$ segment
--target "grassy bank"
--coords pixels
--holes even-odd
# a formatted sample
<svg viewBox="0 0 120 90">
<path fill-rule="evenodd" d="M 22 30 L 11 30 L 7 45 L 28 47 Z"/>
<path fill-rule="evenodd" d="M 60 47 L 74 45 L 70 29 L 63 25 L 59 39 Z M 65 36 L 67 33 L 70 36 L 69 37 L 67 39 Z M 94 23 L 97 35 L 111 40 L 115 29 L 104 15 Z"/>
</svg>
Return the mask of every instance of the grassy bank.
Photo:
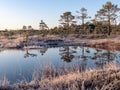
<svg viewBox="0 0 120 90">
<path fill-rule="evenodd" d="M 72 67 L 66 68 L 64 67 L 58 70 L 56 69 L 51 65 L 49 65 L 49 64 L 44 67 L 45 68 L 41 70 L 39 74 L 36 70 L 33 74 L 33 80 L 29 82 L 28 82 L 24 80 L 19 82 L 12 85 L 10 85 L 8 80 L 5 77 L 4 79 L 0 81 L 0 90 L 2 89 L 17 90 L 89 90 L 120 90 L 120 68 L 118 65 L 117 67 L 115 63 L 109 63 L 106 65 L 101 69 L 88 69 L 82 72 L 80 66 L 74 65 Z"/>
</svg>

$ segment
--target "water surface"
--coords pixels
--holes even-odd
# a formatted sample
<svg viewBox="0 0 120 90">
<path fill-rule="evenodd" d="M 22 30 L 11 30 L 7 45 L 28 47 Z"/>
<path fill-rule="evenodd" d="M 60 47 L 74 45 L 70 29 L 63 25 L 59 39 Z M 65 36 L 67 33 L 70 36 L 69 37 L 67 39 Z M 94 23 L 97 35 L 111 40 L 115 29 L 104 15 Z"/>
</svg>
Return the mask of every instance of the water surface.
<svg viewBox="0 0 120 90">
<path fill-rule="evenodd" d="M 92 48 L 76 46 L 70 46 L 72 47 L 67 47 L 49 48 L 36 49 L 26 50 L 4 50 L 0 52 L 0 79 L 3 79 L 4 76 L 8 78 L 8 79 L 11 83 L 13 82 L 17 82 L 21 80 L 26 80 L 28 81 L 32 79 L 32 76 L 33 72 L 41 69 L 48 63 L 53 65 L 54 67 L 59 68 L 64 67 L 62 66 L 69 67 L 73 65 L 78 64 L 79 64 L 83 70 L 87 68 L 97 68 L 101 67 L 107 62 L 109 62 L 114 61 L 118 63 L 120 60 L 120 53 L 119 51 L 103 50 Z"/>
</svg>

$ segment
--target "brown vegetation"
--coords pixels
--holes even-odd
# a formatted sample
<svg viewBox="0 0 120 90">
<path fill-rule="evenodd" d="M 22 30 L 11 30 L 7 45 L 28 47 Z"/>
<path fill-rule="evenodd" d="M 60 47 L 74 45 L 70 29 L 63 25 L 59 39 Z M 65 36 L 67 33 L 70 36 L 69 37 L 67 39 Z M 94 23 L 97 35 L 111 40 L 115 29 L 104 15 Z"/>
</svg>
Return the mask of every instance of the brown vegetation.
<svg viewBox="0 0 120 90">
<path fill-rule="evenodd" d="M 57 70 L 50 65 L 46 65 L 42 73 L 40 75 L 38 72 L 34 72 L 33 76 L 33 80 L 31 82 L 23 81 L 22 81 L 18 83 L 13 85 L 9 85 L 7 81 L 3 80 L 3 82 L 1 81 L 0 85 L 0 89 L 7 89 L 7 88 L 11 90 L 45 90 L 89 90 L 119 90 L 120 88 L 120 67 L 119 67 L 114 63 L 109 63 L 106 65 L 101 69 L 88 69 L 85 71 L 80 71 L 80 67 L 76 65 L 72 67 L 66 68 L 65 67 L 61 69 Z M 5 84 L 2 84 L 3 83 Z"/>
</svg>

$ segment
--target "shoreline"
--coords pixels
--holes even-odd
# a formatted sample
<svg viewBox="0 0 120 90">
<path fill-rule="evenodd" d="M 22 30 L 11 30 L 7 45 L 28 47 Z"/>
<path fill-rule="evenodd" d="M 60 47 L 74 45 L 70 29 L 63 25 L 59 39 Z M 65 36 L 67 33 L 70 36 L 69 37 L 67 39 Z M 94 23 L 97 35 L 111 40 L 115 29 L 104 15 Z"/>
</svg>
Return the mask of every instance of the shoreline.
<svg viewBox="0 0 120 90">
<path fill-rule="evenodd" d="M 70 46 L 84 46 L 97 48 L 104 49 L 108 48 L 111 49 L 120 50 L 120 37 L 112 38 L 111 38 L 107 39 L 109 38 L 99 39 L 100 38 L 96 39 L 98 38 L 93 39 L 89 39 L 85 38 L 81 39 L 82 38 L 69 37 L 65 38 L 61 38 L 57 36 L 50 36 L 49 34 L 49 37 L 44 38 L 36 36 L 32 36 L 28 39 L 27 44 L 24 37 L 17 37 L 14 39 L 0 39 L 0 49 L 27 49 L 25 48 L 30 49 L 38 49 L 44 47 L 48 48 L 55 47 Z"/>
</svg>

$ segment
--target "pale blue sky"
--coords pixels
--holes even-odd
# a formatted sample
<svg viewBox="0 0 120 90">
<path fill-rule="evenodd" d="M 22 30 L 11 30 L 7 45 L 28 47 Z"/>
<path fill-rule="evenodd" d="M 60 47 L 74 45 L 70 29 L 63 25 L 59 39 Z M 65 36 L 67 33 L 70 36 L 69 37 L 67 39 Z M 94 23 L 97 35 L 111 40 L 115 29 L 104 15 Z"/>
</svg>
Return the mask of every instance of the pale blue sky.
<svg viewBox="0 0 120 90">
<path fill-rule="evenodd" d="M 67 11 L 71 11 L 73 15 L 77 15 L 76 12 L 76 10 L 78 10 L 83 7 L 86 7 L 84 8 L 88 9 L 88 14 L 93 17 L 96 12 L 97 11 L 101 8 L 103 4 L 105 4 L 108 0 L 0 0 L 0 30 L 3 29 L 20 29 L 24 25 L 29 26 L 27 25 L 32 25 L 32 27 L 37 29 L 39 28 L 39 24 L 40 20 L 44 20 L 48 25 L 50 28 L 58 25 L 59 23 L 60 16 L 63 12 Z M 109 0 L 110 1 L 114 4 L 118 4 L 118 5 L 120 8 L 119 3 L 120 1 L 118 0 Z"/>
</svg>

